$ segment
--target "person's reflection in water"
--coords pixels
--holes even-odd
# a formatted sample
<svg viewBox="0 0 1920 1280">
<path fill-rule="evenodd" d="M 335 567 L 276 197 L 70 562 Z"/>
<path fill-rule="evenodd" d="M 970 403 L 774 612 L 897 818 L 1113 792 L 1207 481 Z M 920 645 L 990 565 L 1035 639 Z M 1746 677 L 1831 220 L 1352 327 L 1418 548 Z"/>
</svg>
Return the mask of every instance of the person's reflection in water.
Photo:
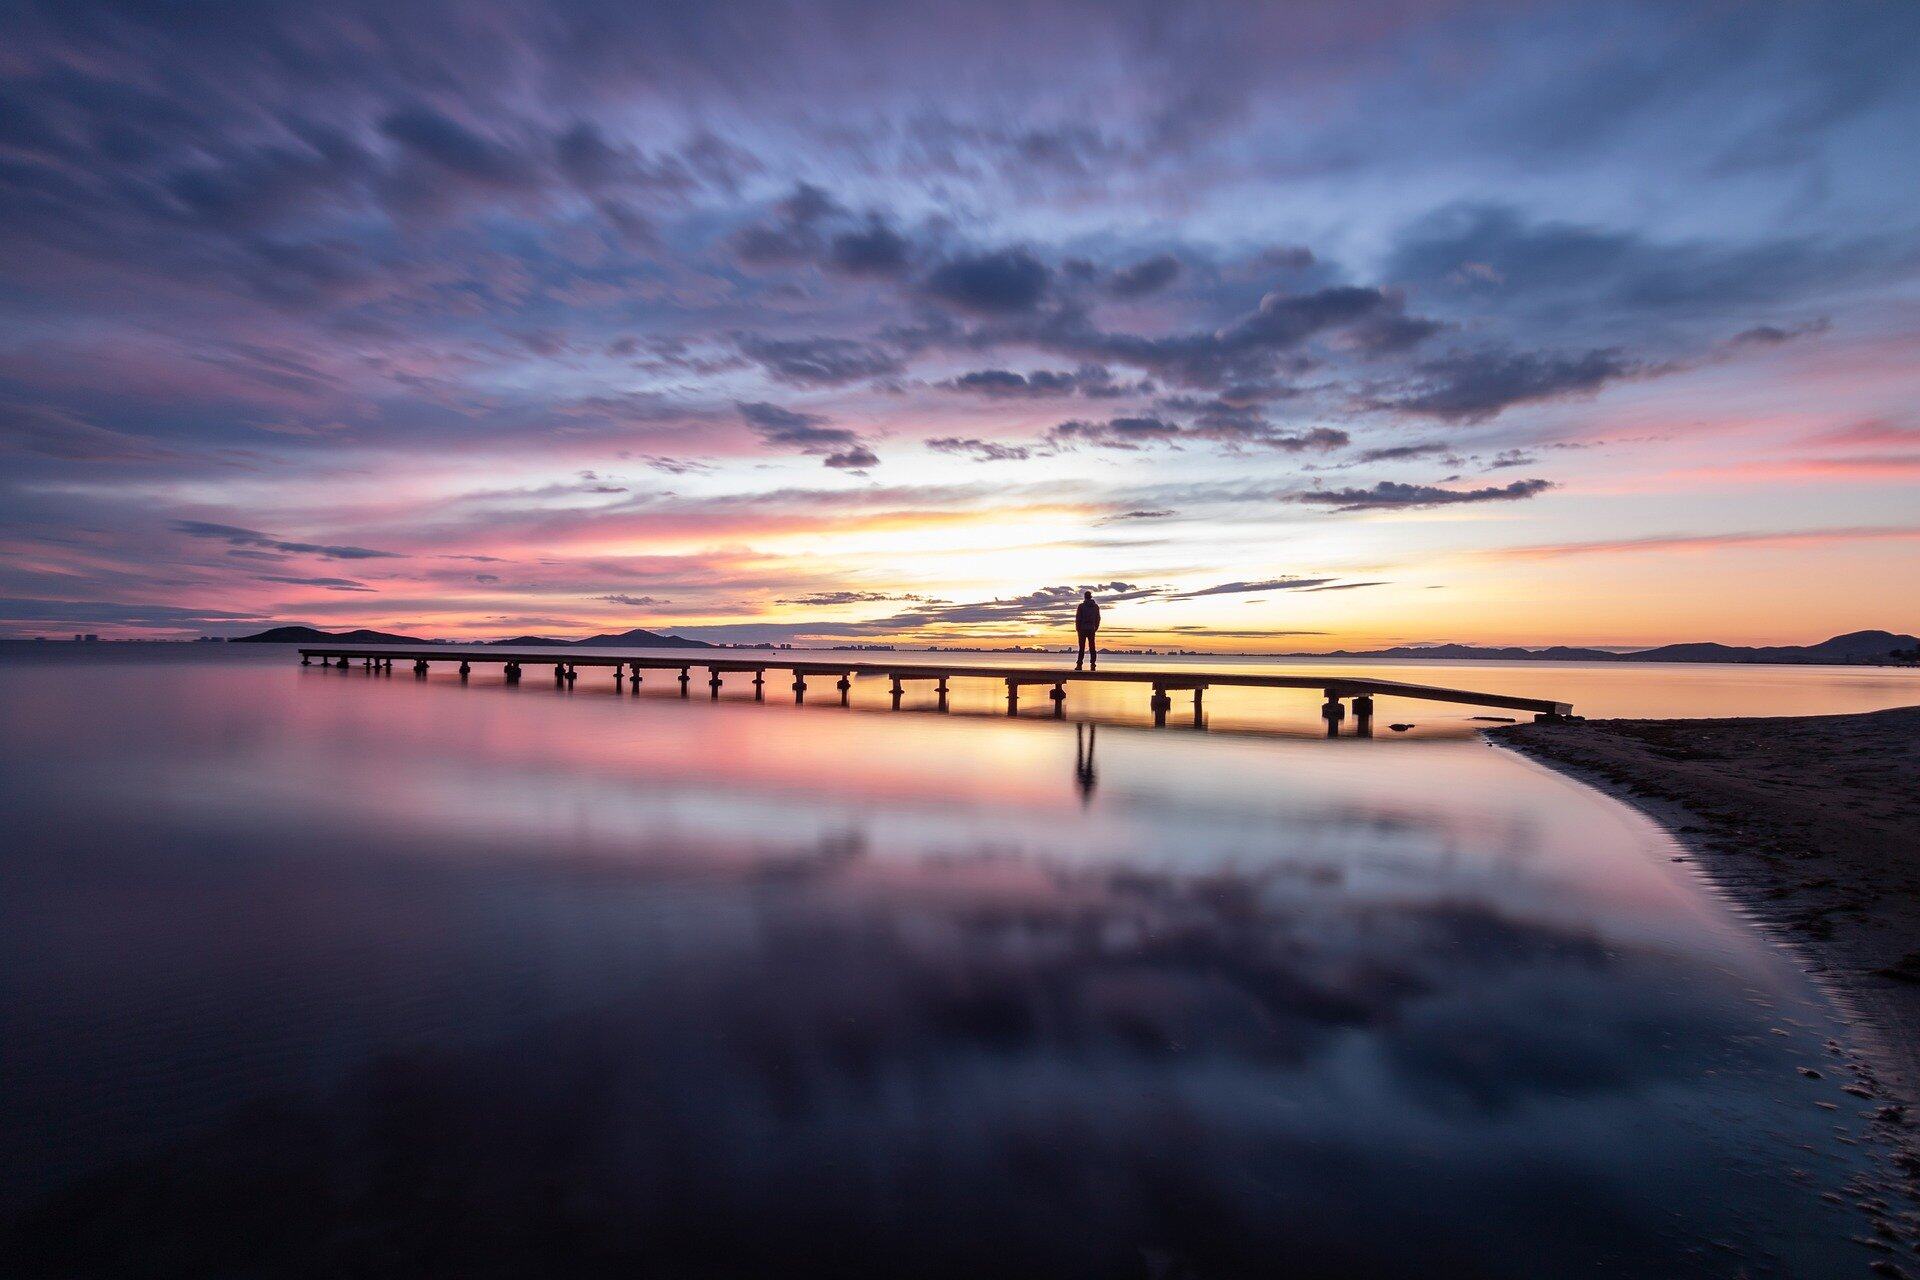
<svg viewBox="0 0 1920 1280">
<path fill-rule="evenodd" d="M 1094 757 L 1096 725 L 1082 723 L 1076 725 L 1076 781 L 1081 794 L 1083 805 L 1089 803 L 1096 785 L 1096 777 Z"/>
</svg>

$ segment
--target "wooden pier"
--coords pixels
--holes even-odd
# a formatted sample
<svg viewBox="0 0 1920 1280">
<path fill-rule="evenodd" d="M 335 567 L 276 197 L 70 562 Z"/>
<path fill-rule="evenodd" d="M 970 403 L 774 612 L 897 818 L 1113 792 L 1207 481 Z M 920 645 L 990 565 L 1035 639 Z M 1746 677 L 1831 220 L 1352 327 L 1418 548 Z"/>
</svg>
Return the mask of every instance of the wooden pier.
<svg viewBox="0 0 1920 1280">
<path fill-rule="evenodd" d="M 631 656 L 567 648 L 515 650 L 491 647 L 301 646 L 301 663 L 392 672 L 395 662 L 410 664 L 415 676 L 426 676 L 432 663 L 456 664 L 463 680 L 480 664 L 500 664 L 507 682 L 519 682 L 526 667 L 552 667 L 555 684 L 571 685 L 582 667 L 611 669 L 617 689 L 630 679 L 637 694 L 646 673 L 676 673 L 681 697 L 689 697 L 694 669 L 706 672 L 710 699 L 719 699 L 726 675 L 751 675 L 755 701 L 764 701 L 767 672 L 788 672 L 795 703 L 804 703 L 811 681 L 827 682 L 846 706 L 855 677 L 888 678 L 894 708 L 898 710 L 909 682 L 932 683 L 943 711 L 953 680 L 990 680 L 1004 685 L 1008 715 L 1018 715 L 1022 688 L 1045 687 L 1056 717 L 1064 716 L 1068 685 L 1078 683 L 1128 683 L 1151 687 L 1149 706 L 1155 725 L 1165 725 L 1175 692 L 1191 693 L 1194 724 L 1201 725 L 1204 693 L 1210 687 L 1318 689 L 1324 696 L 1321 714 L 1330 736 L 1337 736 L 1350 711 L 1357 734 L 1371 735 L 1377 698 L 1386 697 L 1529 712 L 1542 721 L 1570 717 L 1570 703 L 1347 675 L 1277 675 L 1194 669 L 1141 670 L 1137 669 L 1079 670 L 1061 667 L 941 664 L 902 659 L 886 662 L 788 659 L 773 651 L 751 657 L 692 651 L 683 656 Z"/>
</svg>

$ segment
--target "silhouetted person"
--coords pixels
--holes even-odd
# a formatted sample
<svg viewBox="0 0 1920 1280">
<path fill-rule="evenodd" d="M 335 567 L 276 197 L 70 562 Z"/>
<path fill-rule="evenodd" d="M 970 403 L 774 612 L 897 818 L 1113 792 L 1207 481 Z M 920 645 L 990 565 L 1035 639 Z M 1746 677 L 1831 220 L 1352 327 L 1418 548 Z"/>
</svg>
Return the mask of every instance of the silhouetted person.
<svg viewBox="0 0 1920 1280">
<path fill-rule="evenodd" d="M 1076 670 L 1081 669 L 1083 665 L 1090 669 L 1097 669 L 1096 635 L 1100 625 L 1101 611 L 1089 589 L 1076 610 L 1076 627 L 1078 642 Z"/>
<path fill-rule="evenodd" d="M 1076 724 L 1076 779 L 1084 804 L 1089 802 L 1096 785 L 1095 758 L 1095 740 L 1096 726 L 1089 724 Z"/>
</svg>

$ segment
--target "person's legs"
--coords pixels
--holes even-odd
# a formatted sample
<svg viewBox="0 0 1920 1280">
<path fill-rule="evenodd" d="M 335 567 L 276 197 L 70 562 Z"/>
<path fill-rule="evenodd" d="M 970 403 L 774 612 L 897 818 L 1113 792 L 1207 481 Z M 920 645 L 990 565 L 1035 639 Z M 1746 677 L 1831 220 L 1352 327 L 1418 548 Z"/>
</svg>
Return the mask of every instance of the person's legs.
<svg viewBox="0 0 1920 1280">
<path fill-rule="evenodd" d="M 1086 661 L 1091 642 L 1091 636 L 1085 632 L 1078 632 L 1078 646 L 1076 660 L 1076 670 L 1082 669 Z"/>
<path fill-rule="evenodd" d="M 1088 670 L 1097 670 L 1097 656 L 1096 633 L 1088 632 L 1082 638 L 1087 657 Z"/>
</svg>

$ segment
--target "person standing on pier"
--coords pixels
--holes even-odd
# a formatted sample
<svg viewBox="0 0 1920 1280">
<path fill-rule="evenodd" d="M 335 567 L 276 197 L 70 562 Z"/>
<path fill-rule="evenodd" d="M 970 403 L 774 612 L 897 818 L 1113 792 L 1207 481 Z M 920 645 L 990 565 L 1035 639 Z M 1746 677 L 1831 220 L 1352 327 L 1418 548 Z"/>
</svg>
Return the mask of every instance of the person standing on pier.
<svg viewBox="0 0 1920 1280">
<path fill-rule="evenodd" d="M 1084 592 L 1083 599 L 1076 611 L 1076 627 L 1078 642 L 1076 670 L 1082 669 L 1083 665 L 1089 669 L 1097 669 L 1096 635 L 1100 625 L 1101 611 L 1090 590 Z"/>
</svg>

